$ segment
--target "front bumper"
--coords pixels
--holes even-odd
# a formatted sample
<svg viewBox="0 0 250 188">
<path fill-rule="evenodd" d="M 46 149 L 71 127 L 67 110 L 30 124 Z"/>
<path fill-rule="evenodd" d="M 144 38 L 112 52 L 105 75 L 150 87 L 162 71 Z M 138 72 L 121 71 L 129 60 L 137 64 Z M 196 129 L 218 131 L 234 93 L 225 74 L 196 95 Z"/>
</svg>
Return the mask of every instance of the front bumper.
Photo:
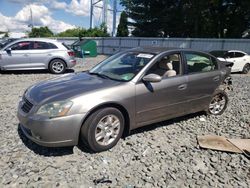
<svg viewBox="0 0 250 188">
<path fill-rule="evenodd" d="M 18 113 L 17 115 L 20 122 L 21 129 L 26 136 L 31 140 L 40 145 L 50 147 L 54 147 L 73 146 L 78 144 L 80 130 L 84 116 L 83 114 L 80 114 L 62 117 L 50 119 L 30 114 L 27 114 L 23 112 L 19 104 Z"/>
</svg>

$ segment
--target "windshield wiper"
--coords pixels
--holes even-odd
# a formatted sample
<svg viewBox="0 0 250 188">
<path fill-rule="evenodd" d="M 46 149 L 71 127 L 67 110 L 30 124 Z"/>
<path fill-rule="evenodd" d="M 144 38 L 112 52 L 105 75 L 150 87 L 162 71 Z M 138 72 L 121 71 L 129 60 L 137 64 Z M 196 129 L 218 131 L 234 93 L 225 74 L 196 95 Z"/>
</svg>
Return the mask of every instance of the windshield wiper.
<svg viewBox="0 0 250 188">
<path fill-rule="evenodd" d="M 92 75 L 96 75 L 102 78 L 108 79 L 112 79 L 110 77 L 103 74 L 98 73 L 94 72 L 89 72 L 88 70 L 88 74 Z"/>
</svg>

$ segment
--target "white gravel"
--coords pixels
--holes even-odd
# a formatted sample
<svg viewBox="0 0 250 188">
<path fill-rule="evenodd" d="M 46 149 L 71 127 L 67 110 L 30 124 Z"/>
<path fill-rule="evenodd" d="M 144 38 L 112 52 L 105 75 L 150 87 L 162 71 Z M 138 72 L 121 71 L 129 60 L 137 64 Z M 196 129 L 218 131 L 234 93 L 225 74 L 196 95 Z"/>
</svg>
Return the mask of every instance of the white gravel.
<svg viewBox="0 0 250 188">
<path fill-rule="evenodd" d="M 233 83 L 234 91 L 229 94 L 230 103 L 225 113 L 220 116 L 206 116 L 201 113 L 187 116 L 151 125 L 132 132 L 130 136 L 118 142 L 117 146 L 108 151 L 96 154 L 91 154 L 83 148 L 78 147 L 60 148 L 47 148 L 39 146 L 26 139 L 18 129 L 18 121 L 16 114 L 18 100 L 28 86 L 42 80 L 56 77 L 46 71 L 24 71 L 20 72 L 0 72 L 0 82 L 1 86 L 0 95 L 0 187 L 106 187 L 210 187 L 250 187 L 250 162 L 244 155 L 200 149 L 195 136 L 207 134 L 223 135 L 229 138 L 250 138 L 250 76 L 233 74 Z M 86 58 L 76 66 L 75 71 L 86 70 L 105 57 L 101 55 L 97 58 Z M 93 181 L 101 178 L 111 181 L 95 185 Z"/>
</svg>

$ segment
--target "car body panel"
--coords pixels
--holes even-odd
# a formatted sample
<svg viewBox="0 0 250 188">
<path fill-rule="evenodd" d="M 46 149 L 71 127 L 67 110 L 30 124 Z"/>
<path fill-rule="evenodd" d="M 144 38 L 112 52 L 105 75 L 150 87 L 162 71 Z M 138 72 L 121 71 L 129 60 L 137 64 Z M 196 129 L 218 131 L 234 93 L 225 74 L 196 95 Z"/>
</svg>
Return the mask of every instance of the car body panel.
<svg viewBox="0 0 250 188">
<path fill-rule="evenodd" d="M 186 97 L 186 93 L 185 89 L 183 90 L 179 89 L 180 86 L 187 84 L 185 75 L 179 77 L 167 78 L 162 80 L 161 82 L 155 83 L 147 83 L 141 82 L 136 85 L 136 123 L 140 126 L 148 124 L 148 122 L 153 123 L 151 122 L 156 122 L 160 120 L 165 117 L 171 117 L 177 115 L 184 114 L 188 108 Z M 144 102 L 147 101 L 147 103 Z"/>
<path fill-rule="evenodd" d="M 219 70 L 208 72 L 202 73 L 198 73 L 187 75 L 188 82 L 187 80 L 187 82 L 186 97 L 189 103 L 188 105 L 189 107 L 190 112 L 195 112 L 203 110 L 209 103 L 211 99 L 212 95 L 216 89 L 221 83 L 222 78 L 221 74 Z M 199 84 L 202 83 L 204 84 Z"/>
<path fill-rule="evenodd" d="M 4 69 L 13 70 L 21 68 L 28 66 L 29 66 L 30 62 L 29 56 L 28 54 L 28 50 L 23 50 L 15 51 L 15 50 L 10 53 L 9 53 L 6 51 L 4 51 L 0 52 L 1 54 L 0 67 L 3 67 Z"/>
<path fill-rule="evenodd" d="M 227 58 L 224 60 L 231 62 L 235 63 L 234 64 L 232 67 L 231 73 L 232 72 L 239 72 L 243 71 L 244 66 L 248 63 L 250 64 L 250 57 L 249 55 L 245 55 L 243 57 L 231 58 Z"/>
<path fill-rule="evenodd" d="M 87 117 L 97 109 L 109 106 L 122 109 L 122 112 L 127 114 L 128 121 L 126 125 L 129 131 L 145 125 L 191 113 L 200 111 L 205 109 L 209 103 L 214 92 L 223 81 L 230 73 L 230 68 L 224 66 L 218 61 L 217 69 L 212 71 L 192 74 L 188 74 L 185 58 L 183 58 L 183 52 L 194 52 L 190 50 L 180 49 L 152 48 L 140 48 L 138 49 L 132 49 L 133 52 L 138 51 L 155 53 L 155 57 L 147 64 L 140 71 L 132 80 L 124 82 L 92 74 L 88 72 L 68 74 L 62 76 L 54 79 L 41 82 L 28 88 L 19 104 L 18 111 L 18 116 L 22 129 L 29 138 L 42 145 L 49 146 L 56 146 L 75 145 L 79 138 L 80 129 Z M 181 54 L 182 69 L 180 75 L 173 77 L 162 78 L 159 82 L 153 83 L 143 81 L 143 77 L 146 73 L 157 61 L 160 58 L 167 54 L 175 53 L 177 52 Z M 51 118 L 42 117 L 36 113 L 42 105 L 58 101 L 64 101 L 69 100 L 73 102 L 72 106 L 65 117 Z M 28 113 L 23 113 L 22 106 L 27 100 L 34 105 Z M 39 134 L 47 139 L 40 140 L 35 138 Z M 70 133 L 62 139 L 67 132 Z M 28 135 L 30 130 L 33 135 Z M 53 127 L 50 134 L 50 127 Z M 208 54 L 199 52 L 207 56 Z"/>
</svg>

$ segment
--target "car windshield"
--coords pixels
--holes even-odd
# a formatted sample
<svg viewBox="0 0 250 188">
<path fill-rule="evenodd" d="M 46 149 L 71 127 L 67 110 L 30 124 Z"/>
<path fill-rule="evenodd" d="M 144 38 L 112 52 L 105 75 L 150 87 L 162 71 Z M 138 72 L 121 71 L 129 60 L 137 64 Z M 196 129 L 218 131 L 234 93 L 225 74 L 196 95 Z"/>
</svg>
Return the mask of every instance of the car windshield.
<svg viewBox="0 0 250 188">
<path fill-rule="evenodd" d="M 94 74 L 103 77 L 119 81 L 124 81 L 126 82 L 131 80 L 139 73 L 142 68 L 150 62 L 150 61 L 155 55 L 150 53 L 136 52 L 123 52 L 125 53 L 120 53 L 109 58 L 105 60 L 99 64 L 89 71 L 89 74 Z"/>
</svg>

